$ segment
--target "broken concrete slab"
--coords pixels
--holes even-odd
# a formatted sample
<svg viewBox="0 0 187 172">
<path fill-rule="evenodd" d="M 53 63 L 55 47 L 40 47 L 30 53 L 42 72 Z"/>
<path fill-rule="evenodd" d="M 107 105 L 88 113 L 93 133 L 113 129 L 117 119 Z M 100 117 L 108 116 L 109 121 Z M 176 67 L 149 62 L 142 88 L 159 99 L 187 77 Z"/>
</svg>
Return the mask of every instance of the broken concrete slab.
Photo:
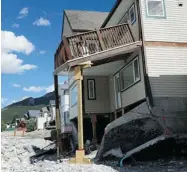
<svg viewBox="0 0 187 172">
<path fill-rule="evenodd" d="M 121 148 L 123 154 L 159 136 L 163 134 L 164 132 L 164 128 L 157 122 L 156 118 L 155 118 L 148 114 L 149 110 L 147 106 L 146 102 L 144 102 L 136 108 L 111 123 L 106 127 L 105 134 L 102 140 L 102 142 L 99 150 L 97 154 L 96 159 L 102 159 L 104 154 L 110 150 L 113 149 L 117 148 Z"/>
<path fill-rule="evenodd" d="M 152 140 L 163 136 L 164 135 L 168 135 L 172 136 L 174 133 L 179 135 L 187 133 L 187 127 L 186 125 L 187 121 L 186 112 L 167 112 L 162 110 L 155 107 L 149 108 L 148 103 L 144 102 L 121 117 L 117 119 L 108 125 L 105 129 L 105 134 L 102 141 L 100 148 L 97 153 L 96 160 L 99 160 L 106 157 L 109 152 L 111 155 L 112 151 L 110 150 L 115 150 L 118 148 L 120 148 L 123 154 L 124 154 Z"/>
<path fill-rule="evenodd" d="M 129 158 L 133 157 L 133 159 L 138 161 L 141 160 L 141 161 L 144 160 L 144 161 L 149 160 L 155 160 L 157 159 L 170 157 L 182 155 L 183 157 L 185 154 L 187 155 L 183 150 L 186 146 L 187 148 L 187 134 L 183 134 L 179 135 L 175 134 L 173 135 L 167 136 L 169 135 L 162 135 L 135 148 L 125 153 L 123 157 L 120 161 L 120 166 L 123 167 L 124 162 L 122 161 L 128 161 Z"/>
</svg>

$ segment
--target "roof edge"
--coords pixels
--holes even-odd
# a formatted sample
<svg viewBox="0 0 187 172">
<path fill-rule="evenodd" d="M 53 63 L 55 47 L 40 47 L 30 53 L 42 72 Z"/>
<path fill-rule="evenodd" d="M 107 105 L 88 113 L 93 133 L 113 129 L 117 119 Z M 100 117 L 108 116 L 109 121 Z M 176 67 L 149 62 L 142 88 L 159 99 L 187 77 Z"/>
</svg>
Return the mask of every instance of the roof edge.
<svg viewBox="0 0 187 172">
<path fill-rule="evenodd" d="M 117 0 L 112 9 L 105 20 L 104 21 L 102 25 L 101 24 L 101 28 L 105 27 L 107 23 L 114 13 L 118 7 L 122 0 Z"/>
</svg>

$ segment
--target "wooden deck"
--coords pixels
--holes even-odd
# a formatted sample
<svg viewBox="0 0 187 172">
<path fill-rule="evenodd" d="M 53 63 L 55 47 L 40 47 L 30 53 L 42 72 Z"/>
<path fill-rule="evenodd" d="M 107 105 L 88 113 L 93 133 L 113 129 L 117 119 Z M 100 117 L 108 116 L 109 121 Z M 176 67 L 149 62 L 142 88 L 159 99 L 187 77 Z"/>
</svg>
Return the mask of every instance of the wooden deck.
<svg viewBox="0 0 187 172">
<path fill-rule="evenodd" d="M 110 50 L 121 46 L 135 42 L 134 38 L 131 31 L 130 26 L 128 23 L 124 23 L 126 24 L 122 24 L 110 27 L 103 28 L 93 31 L 87 32 L 80 34 L 68 37 L 63 37 L 63 39 L 60 44 L 55 54 L 55 69 L 56 69 L 67 61 L 96 54 L 97 53 L 104 51 Z"/>
</svg>

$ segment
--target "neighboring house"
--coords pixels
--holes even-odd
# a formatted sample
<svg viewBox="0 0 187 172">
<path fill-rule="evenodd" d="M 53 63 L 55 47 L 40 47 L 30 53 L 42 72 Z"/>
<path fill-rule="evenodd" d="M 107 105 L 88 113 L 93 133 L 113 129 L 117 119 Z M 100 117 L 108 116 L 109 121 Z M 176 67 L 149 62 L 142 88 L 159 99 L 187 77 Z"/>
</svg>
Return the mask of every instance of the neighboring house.
<svg viewBox="0 0 187 172">
<path fill-rule="evenodd" d="M 56 113 L 55 104 L 55 100 L 50 100 L 49 105 L 49 109 L 51 116 L 50 122 L 51 121 L 55 121 L 56 117 Z"/>
<path fill-rule="evenodd" d="M 41 116 L 40 110 L 28 110 L 24 115 L 25 118 L 28 119 L 32 118 L 36 118 L 40 116 Z"/>
<path fill-rule="evenodd" d="M 187 18 L 187 4 L 184 0 L 180 1 L 162 0 L 118 0 L 111 11 L 106 18 L 99 30 L 92 29 L 93 31 L 76 35 L 67 33 L 65 28 L 72 24 L 70 20 L 67 24 L 64 17 L 63 35 L 65 35 L 58 48 L 55 55 L 55 70 L 54 75 L 69 75 L 69 81 L 70 103 L 70 119 L 74 120 L 78 113 L 77 104 L 77 84 L 73 77 L 74 73 L 73 67 L 81 63 L 89 61 L 93 64 L 91 68 L 83 69 L 83 91 L 82 93 L 83 99 L 84 126 L 88 132 L 92 131 L 89 123 L 84 120 L 92 118 L 92 122 L 96 125 L 96 133 L 93 133 L 100 141 L 104 128 L 108 123 L 125 114 L 143 102 L 148 102 L 144 105 L 149 106 L 150 114 L 157 116 L 178 116 L 178 120 L 182 120 L 179 118 L 187 113 Z M 180 131 L 184 129 L 181 124 Z"/>
<path fill-rule="evenodd" d="M 66 132 L 67 127 L 66 129 L 65 125 L 70 121 L 69 118 L 69 96 L 68 83 L 64 82 L 64 83 L 59 85 L 59 96 L 60 108 L 61 124 L 61 129 L 62 133 Z"/>
<path fill-rule="evenodd" d="M 8 123 L 6 123 L 6 128 L 9 129 L 10 128 L 10 124 Z"/>
<path fill-rule="evenodd" d="M 45 118 L 47 123 L 48 122 L 49 122 L 51 118 L 51 113 L 49 109 L 49 107 L 43 107 L 41 110 L 41 116 Z"/>
<path fill-rule="evenodd" d="M 37 129 L 40 130 L 45 129 L 49 124 L 49 122 L 51 118 L 51 114 L 48 107 L 43 107 L 40 111 L 40 115 L 41 116 L 37 117 Z"/>
</svg>

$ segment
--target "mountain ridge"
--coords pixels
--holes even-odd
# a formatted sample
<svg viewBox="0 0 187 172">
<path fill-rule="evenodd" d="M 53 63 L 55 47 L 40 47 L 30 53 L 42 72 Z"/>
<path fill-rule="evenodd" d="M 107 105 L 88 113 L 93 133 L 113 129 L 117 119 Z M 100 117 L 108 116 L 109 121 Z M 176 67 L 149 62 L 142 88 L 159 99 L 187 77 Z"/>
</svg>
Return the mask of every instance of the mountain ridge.
<svg viewBox="0 0 187 172">
<path fill-rule="evenodd" d="M 11 104 L 7 106 L 2 109 L 1 110 L 1 119 L 6 122 L 10 122 L 16 116 L 18 118 L 19 118 L 23 117 L 24 113 L 28 111 L 29 110 L 40 110 L 41 108 L 46 106 L 49 105 L 49 101 L 51 100 L 55 100 L 55 91 L 48 93 L 43 96 L 37 98 L 29 97 L 25 99 Z"/>
</svg>

